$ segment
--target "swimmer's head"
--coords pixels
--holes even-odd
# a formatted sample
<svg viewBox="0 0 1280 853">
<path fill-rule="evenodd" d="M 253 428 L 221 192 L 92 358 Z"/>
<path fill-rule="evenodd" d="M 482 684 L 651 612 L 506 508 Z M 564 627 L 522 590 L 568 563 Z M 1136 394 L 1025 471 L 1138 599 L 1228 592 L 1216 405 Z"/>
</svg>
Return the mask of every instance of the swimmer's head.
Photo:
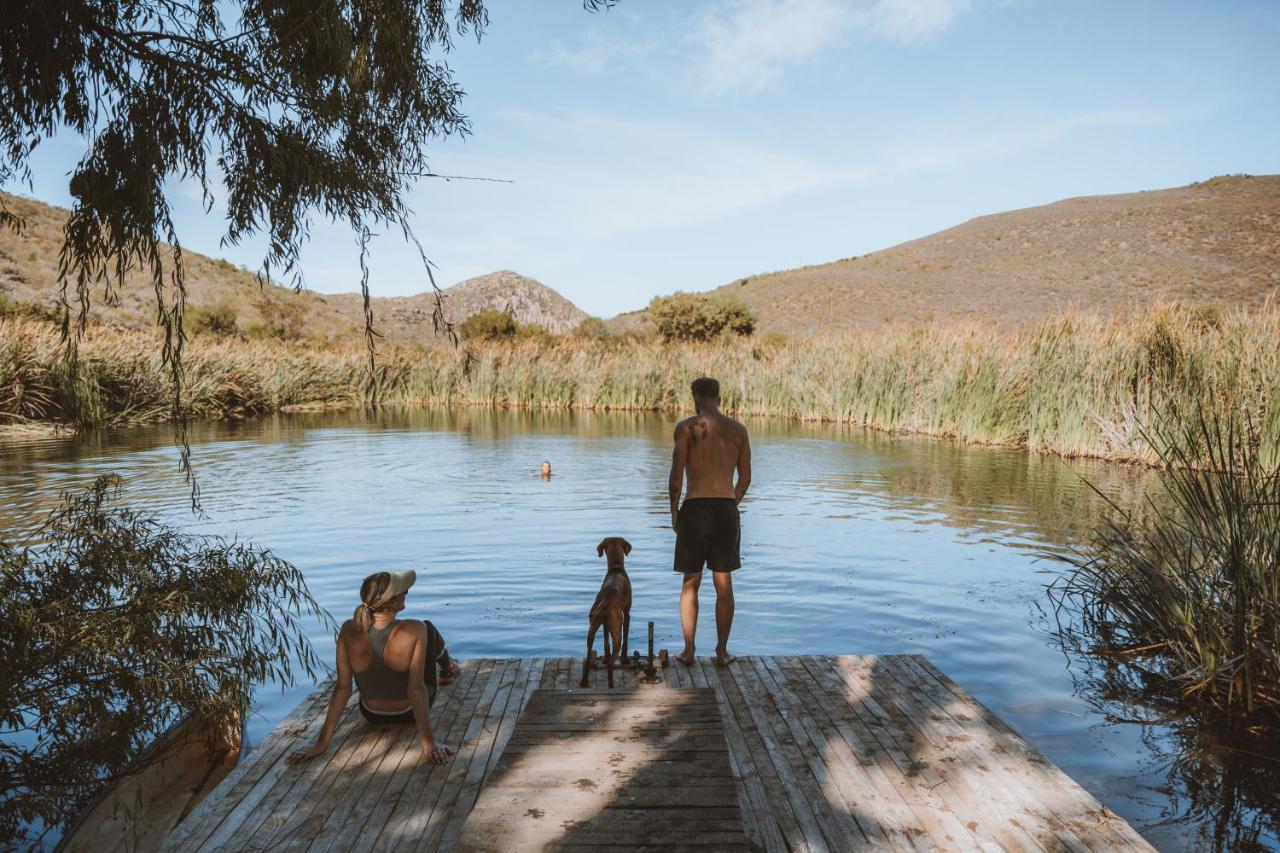
<svg viewBox="0 0 1280 853">
<path fill-rule="evenodd" d="M 543 475 L 550 475 L 552 471 L 551 464 L 549 460 L 545 460 L 541 463 L 540 470 Z"/>
</svg>

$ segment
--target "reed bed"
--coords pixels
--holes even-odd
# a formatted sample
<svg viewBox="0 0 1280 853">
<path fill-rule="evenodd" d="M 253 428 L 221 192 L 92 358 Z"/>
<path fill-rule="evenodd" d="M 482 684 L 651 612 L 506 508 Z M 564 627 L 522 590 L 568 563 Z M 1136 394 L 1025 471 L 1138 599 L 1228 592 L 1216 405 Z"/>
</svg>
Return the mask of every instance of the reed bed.
<svg viewBox="0 0 1280 853">
<path fill-rule="evenodd" d="M 924 433 L 978 443 L 1024 447 L 1037 452 L 1155 463 L 1159 457 L 1141 430 L 1157 413 L 1205 408 L 1259 423 L 1264 458 L 1276 458 L 1280 424 L 1280 313 L 1274 306 L 1247 314 L 1170 306 L 1128 319 L 1059 318 L 1030 328 L 1000 332 L 984 326 L 903 328 L 834 339 L 738 338 L 705 344 L 670 344 L 632 337 L 594 340 L 550 338 L 488 343 L 468 342 L 455 349 L 383 348 L 372 381 L 362 349 L 193 338 L 188 347 L 186 405 L 194 417 L 239 416 L 307 404 L 358 406 L 367 402 L 675 412 L 688 410 L 688 381 L 701 374 L 719 377 L 726 408 L 739 414 L 860 425 L 875 429 Z M 64 367 L 57 330 L 38 321 L 0 320 L 0 418 L 95 425 L 164 419 L 169 387 L 151 334 L 93 328 L 82 345 L 80 369 L 73 378 Z"/>
<path fill-rule="evenodd" d="M 1108 695 L 1127 698 L 1156 695 L 1273 733 L 1280 725 L 1280 462 L 1263 460 L 1255 425 L 1202 410 L 1180 419 L 1167 413 L 1154 426 L 1152 442 L 1162 462 L 1164 491 L 1159 501 L 1149 500 L 1150 512 L 1141 518 L 1118 507 L 1085 548 L 1071 555 L 1052 555 L 1070 565 L 1049 587 L 1058 610 L 1060 635 L 1068 647 L 1101 658 Z M 1280 753 L 1272 736 L 1269 752 Z"/>
</svg>

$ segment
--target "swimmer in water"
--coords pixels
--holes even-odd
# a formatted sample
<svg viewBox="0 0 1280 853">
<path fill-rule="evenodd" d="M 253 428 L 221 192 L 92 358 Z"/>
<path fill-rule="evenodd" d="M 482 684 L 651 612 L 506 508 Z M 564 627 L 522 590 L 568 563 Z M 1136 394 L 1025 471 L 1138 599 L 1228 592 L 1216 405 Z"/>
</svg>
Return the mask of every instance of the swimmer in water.
<svg viewBox="0 0 1280 853">
<path fill-rule="evenodd" d="M 552 472 L 551 464 L 548 460 L 544 460 L 541 464 L 540 469 L 540 473 L 543 479 L 550 479 Z"/>
</svg>

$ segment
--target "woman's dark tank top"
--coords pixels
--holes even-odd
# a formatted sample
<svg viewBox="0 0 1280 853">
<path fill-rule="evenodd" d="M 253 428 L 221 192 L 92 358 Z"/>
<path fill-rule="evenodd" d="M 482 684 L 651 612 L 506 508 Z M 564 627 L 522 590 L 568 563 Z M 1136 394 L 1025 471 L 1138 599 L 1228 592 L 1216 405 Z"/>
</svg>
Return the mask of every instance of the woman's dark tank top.
<svg viewBox="0 0 1280 853">
<path fill-rule="evenodd" d="M 408 673 L 391 669 L 385 662 L 383 655 L 387 639 L 398 622 L 393 622 L 389 625 L 380 629 L 371 626 L 368 630 L 372 653 L 370 666 L 361 672 L 354 673 L 354 677 L 362 699 L 377 700 L 407 700 Z"/>
</svg>

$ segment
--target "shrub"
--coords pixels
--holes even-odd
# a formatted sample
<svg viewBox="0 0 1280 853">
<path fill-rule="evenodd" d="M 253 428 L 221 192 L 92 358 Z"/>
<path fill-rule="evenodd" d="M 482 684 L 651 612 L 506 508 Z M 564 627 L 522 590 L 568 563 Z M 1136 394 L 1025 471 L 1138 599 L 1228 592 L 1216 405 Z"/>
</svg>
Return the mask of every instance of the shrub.
<svg viewBox="0 0 1280 853">
<path fill-rule="evenodd" d="M 0 293 L 0 317 L 25 318 L 49 322 L 60 322 L 61 314 L 57 309 L 33 303 L 12 301 L 5 293 Z"/>
<path fill-rule="evenodd" d="M 515 336 L 515 338 L 523 340 L 548 340 L 554 336 L 544 327 L 538 324 L 518 324 Z"/>
<path fill-rule="evenodd" d="M 512 314 L 508 311 L 488 310 L 476 313 L 464 320 L 458 329 L 465 340 L 513 338 L 517 332 L 517 324 Z"/>
<path fill-rule="evenodd" d="M 122 776 L 135 756 L 175 721 L 192 714 L 205 732 L 235 731 L 246 715 L 254 687 L 268 679 L 291 685 L 295 667 L 313 679 L 320 668 L 299 621 L 307 613 L 333 624 L 311 596 L 299 570 L 268 552 L 245 543 L 181 533 L 142 513 L 107 505 L 121 481 L 108 475 L 82 494 L 67 496 L 29 543 L 0 540 L 0 656 L 0 728 L 0 848 L 41 846 L 44 835 L 61 830 L 101 789 Z"/>
<path fill-rule="evenodd" d="M 255 303 L 261 321 L 249 325 L 246 332 L 249 337 L 261 340 L 275 340 L 294 342 L 301 340 L 305 337 L 306 323 L 304 316 L 304 307 L 300 300 L 278 300 L 264 296 Z"/>
<path fill-rule="evenodd" d="M 236 309 L 229 305 L 223 304 L 204 309 L 193 309 L 186 312 L 184 323 L 187 329 L 196 334 L 208 334 L 220 337 L 234 336 L 238 333 Z"/>
<path fill-rule="evenodd" d="M 749 335 L 755 330 L 756 318 L 748 308 L 736 299 L 678 292 L 670 296 L 653 298 L 647 313 L 663 339 L 669 341 L 708 341 L 725 334 Z"/>
<path fill-rule="evenodd" d="M 573 336 L 578 338 L 593 339 L 602 339 L 609 336 L 608 328 L 606 324 L 602 319 L 595 317 L 587 317 L 581 321 L 573 331 Z"/>
</svg>

